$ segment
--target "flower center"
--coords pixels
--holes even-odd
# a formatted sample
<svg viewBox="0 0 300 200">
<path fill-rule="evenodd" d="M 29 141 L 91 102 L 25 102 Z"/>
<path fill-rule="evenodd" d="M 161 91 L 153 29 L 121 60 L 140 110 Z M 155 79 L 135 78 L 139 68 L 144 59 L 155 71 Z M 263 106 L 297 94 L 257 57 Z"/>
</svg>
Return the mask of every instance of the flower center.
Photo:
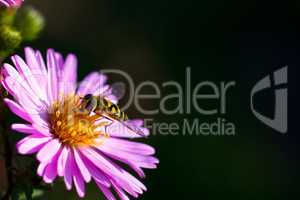
<svg viewBox="0 0 300 200">
<path fill-rule="evenodd" d="M 103 130 L 99 130 L 99 127 L 109 125 L 106 123 L 97 123 L 101 117 L 101 116 L 87 112 L 82 112 L 80 109 L 80 98 L 77 96 L 71 95 L 73 96 L 66 96 L 63 101 L 54 103 L 50 111 L 50 115 L 51 131 L 54 136 L 59 139 L 61 143 L 71 146 L 88 146 L 99 145 L 99 139 L 103 139 L 109 137 Z"/>
</svg>

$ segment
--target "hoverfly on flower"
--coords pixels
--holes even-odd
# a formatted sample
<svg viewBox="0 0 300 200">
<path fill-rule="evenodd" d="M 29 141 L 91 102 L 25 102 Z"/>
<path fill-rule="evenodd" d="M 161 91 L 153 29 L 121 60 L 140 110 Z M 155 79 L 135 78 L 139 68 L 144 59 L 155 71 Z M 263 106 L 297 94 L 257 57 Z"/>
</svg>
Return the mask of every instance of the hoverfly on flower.
<svg viewBox="0 0 300 200">
<path fill-rule="evenodd" d="M 117 104 L 113 102 L 107 97 L 105 97 L 111 95 L 109 94 L 114 94 L 114 96 L 118 99 L 119 99 L 124 96 L 125 88 L 125 86 L 121 84 L 113 84 L 112 86 L 105 88 L 103 92 L 102 91 L 100 95 L 86 94 L 83 98 L 82 96 L 80 104 L 80 109 L 79 110 L 84 113 L 91 113 L 93 112 L 102 117 L 106 118 L 111 121 L 117 121 L 137 134 L 141 136 L 145 136 L 142 130 L 139 129 L 139 128 L 126 123 L 129 119 L 127 114 L 123 111 L 121 109 Z"/>
<path fill-rule="evenodd" d="M 116 195 L 123 200 L 128 200 L 130 196 L 137 198 L 147 190 L 143 183 L 131 174 L 121 163 L 128 165 L 141 178 L 145 177 L 144 169 L 155 169 L 160 161 L 154 155 L 156 150 L 148 145 L 130 140 L 136 138 L 141 138 L 150 134 L 149 129 L 145 127 L 142 119 L 134 119 L 128 120 L 117 105 L 117 98 L 112 87 L 106 83 L 107 76 L 98 72 L 93 72 L 86 76 L 81 83 L 77 86 L 77 58 L 72 53 L 65 58 L 59 53 L 52 49 L 48 49 L 46 63 L 40 52 L 26 47 L 25 52 L 25 60 L 16 55 L 12 56 L 13 66 L 5 63 L 1 71 L 2 76 L 1 84 L 12 97 L 3 99 L 13 113 L 21 118 L 26 122 L 12 124 L 11 129 L 27 135 L 15 145 L 19 153 L 24 155 L 35 154 L 38 162 L 37 174 L 42 177 L 45 183 L 53 183 L 57 177 L 62 177 L 68 190 L 74 186 L 79 196 L 84 198 L 86 183 L 94 181 L 107 199 L 114 200 Z"/>
</svg>

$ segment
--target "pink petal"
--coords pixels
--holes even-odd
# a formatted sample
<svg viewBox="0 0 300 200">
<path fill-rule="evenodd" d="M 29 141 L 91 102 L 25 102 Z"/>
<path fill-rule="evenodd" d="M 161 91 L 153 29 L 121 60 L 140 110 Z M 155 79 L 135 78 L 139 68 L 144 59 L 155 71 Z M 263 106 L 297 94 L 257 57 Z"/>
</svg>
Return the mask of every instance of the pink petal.
<svg viewBox="0 0 300 200">
<path fill-rule="evenodd" d="M 79 197 L 83 198 L 85 195 L 85 186 L 83 178 L 76 165 L 75 164 L 73 169 L 74 171 L 73 179 L 74 183 L 77 193 L 79 196 Z"/>
<path fill-rule="evenodd" d="M 30 85 L 27 84 L 24 79 L 15 69 L 15 68 L 8 64 L 4 64 L 4 69 L 8 75 L 7 77 L 6 75 L 4 80 L 6 85 L 9 89 L 11 91 L 13 91 L 13 95 L 16 95 L 18 98 L 20 92 L 22 93 L 26 93 L 29 98 L 34 104 L 38 106 L 42 105 L 42 103 L 30 86 Z"/>
<path fill-rule="evenodd" d="M 108 200 L 116 200 L 113 194 L 108 188 L 104 186 L 100 183 L 96 182 L 96 183 L 98 187 L 103 193 L 104 195 L 107 199 Z"/>
<path fill-rule="evenodd" d="M 142 168 L 138 165 L 136 163 L 128 162 L 128 165 L 137 173 L 140 178 L 145 178 L 146 176 Z"/>
<path fill-rule="evenodd" d="M 64 94 L 68 95 L 66 94 L 74 93 L 76 88 L 77 74 L 77 59 L 75 55 L 71 54 L 67 56 L 67 57 L 63 67 L 63 76 L 61 79 L 61 83 L 62 83 L 64 87 L 63 88 Z"/>
<path fill-rule="evenodd" d="M 110 153 L 106 153 L 108 156 L 115 160 L 117 160 L 124 163 L 128 164 L 141 178 L 145 178 L 145 174 L 141 167 L 142 167 L 146 166 L 138 162 L 136 162 L 132 160 L 130 160 L 121 156 Z M 153 166 L 149 167 L 149 164 L 147 164 L 148 166 L 144 168 L 156 168 L 156 165 L 154 164 L 150 164 Z"/>
<path fill-rule="evenodd" d="M 55 52 L 55 57 L 59 70 L 60 74 L 59 72 L 59 77 L 61 77 L 62 73 L 61 74 L 64 63 L 64 59 L 61 53 L 57 52 Z"/>
<path fill-rule="evenodd" d="M 96 166 L 100 169 L 105 173 L 113 177 L 114 176 L 118 176 L 120 175 L 120 171 L 118 170 L 108 161 L 101 155 L 92 149 L 88 148 L 83 148 L 79 150 L 81 151 L 80 152 L 89 160 Z"/>
<path fill-rule="evenodd" d="M 25 90 L 24 85 L 19 84 L 21 83 L 15 81 L 15 79 L 9 76 L 10 77 L 6 77 L 4 81 L 5 81 L 9 88 L 13 91 L 14 91 L 14 96 L 18 101 L 19 104 L 25 109 L 27 113 L 32 114 L 38 113 L 42 108 L 43 104 L 42 103 L 39 99 L 37 99 L 35 95 Z"/>
<path fill-rule="evenodd" d="M 81 156 L 78 151 L 75 148 L 73 149 L 74 153 L 75 163 L 76 163 L 82 176 L 86 182 L 90 182 L 91 178 L 91 175 L 84 162 L 82 161 Z"/>
<path fill-rule="evenodd" d="M 123 169 L 119 166 L 114 163 L 112 164 L 120 171 L 122 175 L 122 179 L 116 179 L 118 180 L 114 182 L 119 184 L 118 185 L 128 192 L 128 193 L 137 198 L 138 196 L 138 194 L 142 194 L 144 192 L 142 191 L 147 191 L 147 189 L 139 180 L 134 177 L 129 173 L 125 170 Z"/>
<path fill-rule="evenodd" d="M 61 145 L 58 139 L 53 139 L 45 145 L 38 153 L 37 155 L 37 159 L 41 162 L 44 162 L 49 163 L 53 158 L 59 150 L 61 146 Z"/>
<path fill-rule="evenodd" d="M 113 187 L 119 196 L 122 200 L 131 200 L 129 198 L 125 193 L 117 184 L 113 183 Z"/>
<path fill-rule="evenodd" d="M 4 6 L 8 7 L 11 5 L 7 4 L 9 3 L 5 1 L 7 0 L 0 0 L 0 5 L 1 7 L 1 2 Z"/>
<path fill-rule="evenodd" d="M 5 71 L 3 67 L 0 72 L 1 74 L 2 72 L 3 78 L 1 81 L 1 84 L 6 91 L 11 95 L 15 97 L 16 97 L 15 91 L 12 90 L 12 88 L 10 88 L 8 84 L 5 80 L 4 78 L 5 78 L 3 70 L 4 71 Z"/>
<path fill-rule="evenodd" d="M 93 72 L 86 76 L 86 78 L 80 83 L 79 88 L 77 94 L 81 96 L 83 96 L 87 94 L 92 94 L 98 89 L 102 87 L 104 87 L 104 83 L 105 83 L 107 78 L 106 77 L 105 75 L 97 73 L 98 72 Z"/>
<path fill-rule="evenodd" d="M 31 134 L 35 134 L 37 135 L 40 133 L 34 128 L 33 128 L 31 124 L 12 124 L 11 129 L 21 133 Z"/>
<path fill-rule="evenodd" d="M 74 158 L 71 150 L 67 152 L 69 153 L 68 154 L 66 163 L 64 171 L 64 181 L 66 186 L 68 190 L 71 190 L 72 188 L 72 184 L 73 180 L 72 178 L 74 171 Z"/>
<path fill-rule="evenodd" d="M 97 96 L 101 95 L 107 97 L 110 95 L 111 95 L 112 91 L 110 86 L 108 85 L 99 85 L 97 82 L 97 84 L 92 87 L 94 88 L 89 88 L 89 93 L 92 94 L 96 95 Z"/>
<path fill-rule="evenodd" d="M 27 82 L 32 91 L 37 95 L 40 99 L 45 100 L 45 95 L 44 91 L 40 88 L 40 85 L 35 78 L 35 76 L 41 76 L 40 71 L 33 71 L 34 73 L 34 75 L 23 59 L 16 55 L 12 57 L 12 60 L 19 71 L 20 72 L 21 72 L 23 77 Z"/>
<path fill-rule="evenodd" d="M 57 153 L 52 160 L 47 166 L 45 169 L 43 176 L 43 178 L 44 182 L 48 183 L 52 183 L 55 179 L 57 176 L 57 163 L 59 155 L 60 155 L 61 151 L 58 151 Z"/>
<path fill-rule="evenodd" d="M 19 153 L 22 154 L 30 154 L 34 153 L 38 151 L 43 147 L 46 142 L 50 140 L 50 138 L 48 137 L 44 137 L 40 135 L 31 135 L 26 137 L 17 143 L 17 148 Z"/>
<path fill-rule="evenodd" d="M 56 100 L 58 99 L 58 86 L 59 82 L 58 73 L 58 66 L 55 57 L 55 52 L 51 49 L 50 48 L 47 52 L 47 58 L 48 74 L 47 91 L 49 102 L 51 103 Z"/>
<path fill-rule="evenodd" d="M 135 126 L 142 127 L 144 124 L 144 120 L 140 119 L 131 119 L 133 120 L 128 120 L 128 124 L 129 123 Z"/>
<path fill-rule="evenodd" d="M 36 51 L 35 55 L 37 59 L 38 65 L 40 68 L 41 72 L 45 75 L 47 75 L 46 65 L 45 64 L 44 60 L 40 51 Z"/>
<path fill-rule="evenodd" d="M 124 180 L 128 181 L 127 182 L 127 183 L 122 181 L 118 181 L 119 186 L 122 186 L 124 190 L 125 190 L 133 196 L 137 198 L 138 196 L 138 194 L 143 194 L 143 191 L 147 191 L 147 188 L 141 182 L 126 171 L 122 169 L 118 166 L 117 166 L 120 170 L 122 173 Z M 129 184 L 129 189 L 128 187 L 128 182 Z"/>
<path fill-rule="evenodd" d="M 111 178 L 120 183 L 121 186 L 129 193 L 133 196 L 138 196 L 136 192 L 141 193 L 142 193 L 142 191 L 139 187 L 135 185 L 130 183 L 127 179 L 127 178 L 124 174 L 123 170 L 105 158 L 100 154 L 92 149 L 85 148 L 80 150 L 84 156 L 88 159 L 96 166 L 100 169 Z"/>
<path fill-rule="evenodd" d="M 18 7 L 22 4 L 23 0 L 0 0 L 0 6 L 1 8 L 1 4 L 2 4 L 7 7 Z"/>
<path fill-rule="evenodd" d="M 103 172 L 99 169 L 92 163 L 87 159 L 84 157 L 82 157 L 83 160 L 90 173 L 94 180 L 98 182 L 107 187 L 110 187 L 111 186 L 110 181 Z"/>
<path fill-rule="evenodd" d="M 34 124 L 32 124 L 33 128 L 34 128 L 41 134 L 45 136 L 50 136 L 48 137 L 52 136 L 52 133 L 50 133 L 48 126 L 43 120 L 37 117 L 35 117 L 37 118 L 33 117 L 34 121 Z"/>
<path fill-rule="evenodd" d="M 43 176 L 45 170 L 48 164 L 46 163 L 40 163 L 37 170 L 37 174 L 40 176 Z"/>
<path fill-rule="evenodd" d="M 32 48 L 28 47 L 26 47 L 25 50 L 26 61 L 31 71 L 31 72 L 35 79 L 38 83 L 42 93 L 43 98 L 45 101 L 47 96 L 46 92 L 47 74 L 46 70 L 40 62 L 39 58 L 37 57 L 35 52 Z"/>
<path fill-rule="evenodd" d="M 23 105 L 20 105 L 13 101 L 9 99 L 6 99 L 4 100 L 11 110 L 17 115 L 27 121 L 36 123 L 44 127 L 47 127 L 48 125 L 45 121 L 45 120 L 41 118 L 41 114 L 42 108 L 39 109 L 39 111 L 37 111 L 38 108 L 34 105 L 33 105 L 31 100 L 28 99 L 28 97 L 26 97 L 24 93 L 20 92 L 19 91 L 19 96 L 22 101 L 18 102 L 22 104 Z"/>
<path fill-rule="evenodd" d="M 41 75 L 47 75 L 47 73 L 45 67 L 41 61 L 41 58 L 43 62 L 43 60 L 41 55 L 40 52 L 37 52 L 37 55 L 36 52 L 31 48 L 26 46 L 25 51 L 26 62 L 30 68 L 31 69 L 35 71 L 39 71 Z"/>
<path fill-rule="evenodd" d="M 152 147 L 148 145 L 142 143 L 134 142 L 126 140 L 114 138 L 110 138 L 104 141 L 104 143 L 105 147 L 112 149 L 118 149 L 116 150 L 132 153 L 142 155 L 151 155 L 155 154 L 155 149 Z"/>
<path fill-rule="evenodd" d="M 32 119 L 31 119 L 29 114 L 27 113 L 26 112 L 20 105 L 13 101 L 9 99 L 5 98 L 4 101 L 12 112 L 16 114 L 16 115 L 29 122 L 32 122 Z"/>
<path fill-rule="evenodd" d="M 153 169 L 157 167 L 156 164 L 160 163 L 159 162 L 155 157 L 142 155 L 132 153 L 128 153 L 124 151 L 122 151 L 112 148 L 107 148 L 106 145 L 102 145 L 98 147 L 96 147 L 100 150 L 110 157 L 111 157 L 118 160 L 128 164 L 134 166 L 134 168 L 138 168 L 141 167 L 146 168 Z"/>
<path fill-rule="evenodd" d="M 66 147 L 63 147 L 62 151 L 58 159 L 58 163 L 57 167 L 58 175 L 62 177 L 63 175 L 64 177 L 65 168 L 66 170 L 66 165 L 68 157 L 68 152 L 70 151 L 68 147 L 64 146 Z"/>
</svg>

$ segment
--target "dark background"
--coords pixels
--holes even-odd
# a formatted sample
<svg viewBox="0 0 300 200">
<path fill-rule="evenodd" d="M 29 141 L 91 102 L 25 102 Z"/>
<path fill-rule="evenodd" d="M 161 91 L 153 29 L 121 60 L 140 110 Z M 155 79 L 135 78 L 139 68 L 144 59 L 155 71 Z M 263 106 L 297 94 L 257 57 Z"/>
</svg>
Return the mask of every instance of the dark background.
<svg viewBox="0 0 300 200">
<path fill-rule="evenodd" d="M 26 4 L 32 4 L 44 14 L 47 20 L 46 29 L 38 41 L 29 45 L 44 51 L 50 47 L 64 53 L 73 52 L 78 55 L 80 67 L 80 79 L 89 72 L 100 68 L 109 69 L 122 69 L 131 75 L 137 84 L 148 79 L 159 84 L 171 80 L 179 81 L 184 87 L 185 79 L 185 68 L 190 65 L 192 72 L 192 85 L 208 80 L 218 83 L 222 81 L 236 81 L 236 86 L 229 92 L 226 118 L 236 124 L 236 136 L 166 136 L 156 135 L 146 141 L 156 147 L 161 164 L 157 170 L 148 170 L 145 182 L 150 190 L 139 199 L 208 199 L 212 200 L 227 199 L 259 200 L 290 199 L 298 193 L 299 187 L 299 156 L 298 151 L 299 139 L 297 107 L 298 101 L 298 75 L 300 63 L 300 36 L 299 32 L 300 8 L 300 1 L 287 1 L 273 2 L 263 1 L 187 0 L 183 1 L 173 0 L 150 1 L 132 0 L 27 0 Z M 249 97 L 251 89 L 260 79 L 285 65 L 289 65 L 289 134 L 283 135 L 264 125 L 253 116 L 250 109 Z M 181 123 L 183 118 L 207 121 L 211 118 L 199 114 L 193 110 L 191 114 L 166 116 L 162 114 L 151 116 L 157 122 L 176 122 Z M 54 185 L 54 192 L 50 192 L 42 199 L 77 199 L 75 192 L 66 192 L 61 182 Z M 259 108 L 263 111 L 271 111 L 274 103 L 271 91 L 257 100 Z M 88 190 L 87 199 L 101 198 L 101 192 L 92 184 Z M 133 108 L 128 110 L 131 116 L 147 118 Z M 160 102 L 154 100 L 145 102 L 146 106 L 155 107 Z M 205 101 L 201 105 L 208 108 L 216 104 Z M 176 106 L 176 102 L 170 102 L 170 106 Z"/>
</svg>

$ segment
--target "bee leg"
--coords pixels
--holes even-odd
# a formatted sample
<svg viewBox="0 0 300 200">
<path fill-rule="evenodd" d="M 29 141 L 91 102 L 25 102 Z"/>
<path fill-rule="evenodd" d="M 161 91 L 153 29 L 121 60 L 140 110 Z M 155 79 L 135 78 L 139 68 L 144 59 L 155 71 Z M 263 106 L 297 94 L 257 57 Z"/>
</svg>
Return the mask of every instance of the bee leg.
<svg viewBox="0 0 300 200">
<path fill-rule="evenodd" d="M 85 109 L 81 108 L 77 108 L 73 110 L 75 112 L 79 114 L 85 115 L 89 114 L 89 111 Z"/>
</svg>

